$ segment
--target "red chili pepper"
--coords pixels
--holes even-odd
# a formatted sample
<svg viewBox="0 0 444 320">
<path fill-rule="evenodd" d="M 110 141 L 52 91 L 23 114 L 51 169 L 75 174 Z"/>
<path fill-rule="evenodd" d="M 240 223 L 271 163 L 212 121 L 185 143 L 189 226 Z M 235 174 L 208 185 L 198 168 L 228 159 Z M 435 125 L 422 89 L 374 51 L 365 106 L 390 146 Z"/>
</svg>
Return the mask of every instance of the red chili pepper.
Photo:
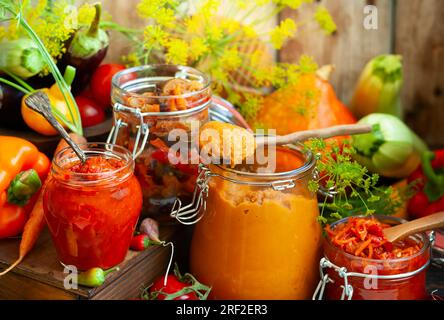
<svg viewBox="0 0 444 320">
<path fill-rule="evenodd" d="M 141 234 L 133 236 L 133 237 L 130 244 L 130 248 L 135 251 L 142 251 L 149 247 L 150 245 L 154 244 L 158 244 L 158 243 L 151 240 L 150 239 L 147 234 Z"/>
<path fill-rule="evenodd" d="M 422 156 L 422 165 L 420 166 L 409 176 L 408 181 L 412 182 L 416 181 L 418 191 L 410 200 L 408 204 L 408 211 L 412 219 L 413 218 L 418 218 L 432 214 L 444 210 L 444 149 L 433 152 L 425 152 Z"/>
</svg>

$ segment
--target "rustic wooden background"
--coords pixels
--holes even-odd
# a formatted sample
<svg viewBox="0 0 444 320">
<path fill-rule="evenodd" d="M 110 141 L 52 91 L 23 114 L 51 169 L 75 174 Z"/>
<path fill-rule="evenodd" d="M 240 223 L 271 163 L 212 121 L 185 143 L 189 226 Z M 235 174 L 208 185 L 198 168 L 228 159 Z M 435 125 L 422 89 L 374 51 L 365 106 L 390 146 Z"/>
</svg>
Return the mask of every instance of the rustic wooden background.
<svg viewBox="0 0 444 320">
<path fill-rule="evenodd" d="M 320 65 L 333 63 L 337 68 L 331 80 L 339 97 L 347 104 L 350 99 L 353 89 L 361 70 L 367 61 L 376 55 L 383 53 L 394 53 L 401 54 L 404 60 L 405 82 L 403 89 L 403 104 L 406 120 L 413 129 L 433 147 L 444 147 L 444 141 L 441 127 L 444 123 L 444 0 L 317 0 L 328 8 L 338 26 L 338 30 L 333 36 L 327 37 L 316 31 L 301 35 L 287 44 L 276 58 L 286 62 L 296 61 L 302 52 L 312 55 Z M 135 6 L 140 0 L 104 0 L 106 9 L 118 23 L 130 26 L 140 26 L 144 23 L 136 17 Z M 378 10 L 378 30 L 366 30 L 363 25 L 365 5 L 375 5 Z M 126 49 L 124 40 L 116 35 L 108 60 L 116 60 Z M 309 14 L 313 7 L 308 6 L 298 11 L 287 10 L 277 18 L 297 17 Z"/>
</svg>

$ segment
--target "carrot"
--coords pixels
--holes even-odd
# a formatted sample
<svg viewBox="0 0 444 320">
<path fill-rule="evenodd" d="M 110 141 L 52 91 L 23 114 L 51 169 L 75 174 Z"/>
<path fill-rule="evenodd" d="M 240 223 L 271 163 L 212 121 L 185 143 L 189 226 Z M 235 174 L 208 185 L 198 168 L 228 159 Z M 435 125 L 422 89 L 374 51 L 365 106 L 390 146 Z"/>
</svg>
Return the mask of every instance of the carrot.
<svg viewBox="0 0 444 320">
<path fill-rule="evenodd" d="M 42 187 L 38 198 L 30 214 L 29 218 L 24 227 L 20 244 L 19 251 L 19 256 L 17 260 L 9 267 L 7 269 L 0 273 L 0 276 L 4 275 L 20 264 L 25 257 L 32 249 L 37 241 L 40 234 L 44 228 L 45 224 L 43 204 L 43 194 L 48 182 L 51 177 L 48 177 Z M 82 136 L 72 133 L 71 132 L 70 136 L 77 144 L 86 143 L 86 139 Z M 56 153 L 69 145 L 63 140 L 61 140 L 58 145 L 55 152 Z"/>
</svg>

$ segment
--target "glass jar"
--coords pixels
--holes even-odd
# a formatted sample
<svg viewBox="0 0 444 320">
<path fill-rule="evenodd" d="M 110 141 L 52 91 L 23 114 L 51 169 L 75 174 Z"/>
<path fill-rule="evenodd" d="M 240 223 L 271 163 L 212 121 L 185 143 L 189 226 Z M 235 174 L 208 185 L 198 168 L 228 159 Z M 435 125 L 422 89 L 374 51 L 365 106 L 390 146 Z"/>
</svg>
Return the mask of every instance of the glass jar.
<svg viewBox="0 0 444 320">
<path fill-rule="evenodd" d="M 424 232 L 410 237 L 412 241 L 422 244 L 421 250 L 415 254 L 404 258 L 383 260 L 358 257 L 350 254 L 335 246 L 326 238 L 324 242 L 324 257 L 320 263 L 322 279 L 314 296 L 321 296 L 325 289 L 327 299 L 337 300 L 341 299 L 366 300 L 419 300 L 427 298 L 426 287 L 426 270 L 430 262 L 431 247 L 429 238 Z M 386 216 L 375 216 L 384 224 L 395 225 L 406 221 L 398 218 Z M 346 222 L 348 218 L 332 223 L 332 229 L 337 225 Z"/>
<path fill-rule="evenodd" d="M 142 195 L 140 186 L 134 175 L 134 163 L 131 153 L 123 147 L 102 143 L 90 143 L 81 146 L 88 158 L 97 157 L 103 157 L 108 160 L 113 159 L 120 161 L 121 166 L 113 171 L 77 172 L 72 170 L 73 166 L 79 160 L 71 148 L 64 149 L 55 155 L 48 184 L 44 192 L 44 205 L 45 217 L 56 249 L 61 262 L 66 265 L 74 265 L 80 270 L 86 270 L 96 267 L 108 269 L 122 262 L 126 255 L 142 206 Z"/>
<path fill-rule="evenodd" d="M 131 150 L 136 163 L 135 168 L 135 173 L 142 187 L 143 195 L 143 216 L 150 216 L 162 223 L 171 222 L 169 214 L 176 197 L 185 202 L 190 201 L 195 185 L 198 169 L 199 160 L 190 161 L 191 152 L 197 144 L 198 128 L 208 120 L 211 97 L 210 80 L 206 75 L 190 67 L 171 65 L 148 65 L 127 69 L 115 75 L 112 82 L 112 96 L 115 124 L 110 134 L 108 142 L 115 143 Z M 194 82 L 199 85 L 199 90 L 178 95 L 152 95 L 161 89 L 165 82 L 172 79 L 180 79 Z M 176 144 L 178 137 L 169 134 L 180 128 L 186 137 L 181 136 L 181 147 L 178 156 L 184 160 L 174 165 L 169 161 L 168 152 L 169 148 Z"/>
<path fill-rule="evenodd" d="M 260 172 L 258 164 L 232 167 L 210 164 L 202 169 L 198 181 L 199 191 L 195 199 L 196 208 L 201 208 L 199 215 L 195 216 L 187 205 L 171 213 L 184 223 L 191 223 L 192 218 L 198 220 L 193 234 L 190 258 L 191 272 L 201 281 L 212 287 L 210 298 L 215 299 L 306 299 L 310 298 L 318 279 L 317 265 L 320 257 L 321 231 L 317 218 L 319 214 L 316 194 L 309 191 L 308 185 L 314 174 L 315 160 L 311 153 L 303 153 L 299 147 L 289 146 L 276 148 L 276 168 L 272 171 Z"/>
</svg>

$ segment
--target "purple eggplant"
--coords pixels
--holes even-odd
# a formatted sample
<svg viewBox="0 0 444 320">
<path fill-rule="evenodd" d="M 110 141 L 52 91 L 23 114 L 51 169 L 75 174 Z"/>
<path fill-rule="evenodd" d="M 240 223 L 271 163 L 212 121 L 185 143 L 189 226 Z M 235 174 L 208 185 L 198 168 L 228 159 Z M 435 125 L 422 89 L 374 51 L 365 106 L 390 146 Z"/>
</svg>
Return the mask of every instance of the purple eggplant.
<svg viewBox="0 0 444 320">
<path fill-rule="evenodd" d="M 77 72 L 76 77 L 72 85 L 72 90 L 74 94 L 77 94 L 84 90 L 88 84 L 93 73 L 101 63 L 105 57 L 109 46 L 109 38 L 107 33 L 99 27 L 101 15 L 101 4 L 99 3 L 94 5 L 96 12 L 94 19 L 89 28 L 80 28 L 73 36 L 67 45 L 67 51 L 64 55 L 60 63 L 62 70 L 68 65 L 75 67 Z"/>
<path fill-rule="evenodd" d="M 0 83 L 0 126 L 3 127 L 13 129 L 26 129 L 27 127 L 25 123 L 22 118 L 21 111 L 21 103 L 24 93 L 4 83 Z"/>
</svg>

